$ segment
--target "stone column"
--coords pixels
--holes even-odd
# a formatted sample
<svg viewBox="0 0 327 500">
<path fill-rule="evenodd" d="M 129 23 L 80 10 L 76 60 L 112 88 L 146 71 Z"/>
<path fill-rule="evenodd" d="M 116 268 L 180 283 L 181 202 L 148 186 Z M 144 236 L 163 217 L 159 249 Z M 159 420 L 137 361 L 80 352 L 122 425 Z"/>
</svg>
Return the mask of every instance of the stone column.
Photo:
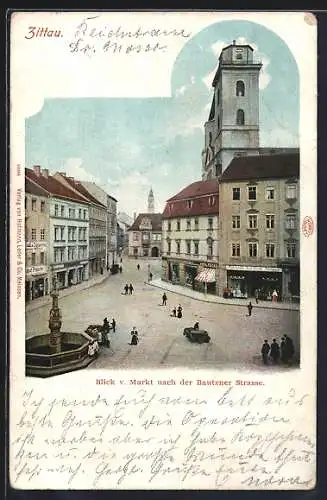
<svg viewBox="0 0 327 500">
<path fill-rule="evenodd" d="M 49 347 L 52 354 L 61 352 L 61 331 L 60 331 L 62 323 L 61 318 L 61 312 L 58 305 L 58 297 L 59 295 L 55 287 L 51 294 L 52 298 L 52 307 L 50 311 L 49 320 L 49 327 L 50 331 L 49 340 Z"/>
<path fill-rule="evenodd" d="M 68 286 L 68 271 L 65 271 L 65 274 L 64 285 L 66 289 Z"/>
</svg>

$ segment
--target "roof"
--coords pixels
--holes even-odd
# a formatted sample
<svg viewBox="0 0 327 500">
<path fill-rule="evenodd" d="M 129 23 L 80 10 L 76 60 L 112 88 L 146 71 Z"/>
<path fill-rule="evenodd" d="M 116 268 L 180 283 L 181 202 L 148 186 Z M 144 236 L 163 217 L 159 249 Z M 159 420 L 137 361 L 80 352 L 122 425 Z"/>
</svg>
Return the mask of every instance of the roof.
<svg viewBox="0 0 327 500">
<path fill-rule="evenodd" d="M 243 47 L 241 48 L 245 47 L 250 48 L 253 53 L 253 49 L 254 50 L 249 44 L 242 44 L 232 43 L 227 46 L 222 48 L 222 51 L 224 51 L 229 48 L 232 47 Z"/>
<path fill-rule="evenodd" d="M 77 202 L 87 204 L 88 202 L 85 198 L 79 195 L 69 188 L 65 186 L 57 180 L 51 175 L 46 176 L 42 174 L 38 175 L 32 169 L 25 168 L 25 177 L 42 188 L 48 193 L 58 198 L 68 199 Z"/>
<path fill-rule="evenodd" d="M 82 195 L 87 198 L 93 204 L 99 205 L 102 208 L 106 208 L 104 209 L 108 208 L 104 205 L 91 194 L 85 187 L 82 183 L 70 177 L 65 176 L 67 175 L 59 174 L 64 177 L 68 184 L 75 189 Z"/>
<path fill-rule="evenodd" d="M 39 186 L 30 181 L 28 178 L 25 178 L 25 192 L 37 196 L 41 196 L 45 197 L 49 196 L 49 193 Z"/>
<path fill-rule="evenodd" d="M 161 231 L 162 229 L 162 214 L 160 213 L 140 213 L 135 220 L 131 226 L 128 230 L 131 231 L 135 231 L 140 230 L 139 227 L 143 218 L 147 218 L 151 220 L 152 228 L 153 231 Z"/>
<path fill-rule="evenodd" d="M 217 179 L 210 179 L 212 180 L 198 181 L 190 184 L 183 189 L 178 193 L 172 197 L 167 200 L 167 202 L 178 200 L 185 200 L 195 198 L 201 196 L 218 193 L 218 183 Z"/>
<path fill-rule="evenodd" d="M 299 163 L 300 159 L 299 152 L 294 152 L 290 153 L 285 153 L 266 155 L 258 155 L 235 157 L 231 162 L 220 178 L 220 182 L 224 182 L 240 180 L 249 180 L 272 179 L 299 177 Z"/>
</svg>

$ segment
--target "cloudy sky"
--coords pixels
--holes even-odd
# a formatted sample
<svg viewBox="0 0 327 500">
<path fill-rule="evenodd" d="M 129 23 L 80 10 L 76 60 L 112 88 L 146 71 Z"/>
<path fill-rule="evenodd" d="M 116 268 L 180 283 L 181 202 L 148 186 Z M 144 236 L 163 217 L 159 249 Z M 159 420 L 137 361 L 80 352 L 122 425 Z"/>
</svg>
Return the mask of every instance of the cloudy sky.
<svg viewBox="0 0 327 500">
<path fill-rule="evenodd" d="M 171 98 L 81 99 L 48 99 L 39 113 L 26 120 L 26 166 L 39 165 L 43 168 L 49 168 L 50 172 L 63 171 L 77 179 L 94 181 L 119 200 L 118 211 L 124 211 L 131 215 L 135 212 L 145 211 L 148 192 L 151 186 L 155 194 L 156 211 L 162 211 L 166 200 L 191 182 L 201 179 L 201 153 L 204 144 L 203 125 L 208 117 L 213 94 L 211 83 L 218 64 L 218 58 L 222 48 L 236 39 L 238 43 L 249 43 L 255 50 L 254 55 L 262 60 L 263 65 L 260 78 L 260 146 L 278 146 L 293 147 L 298 146 L 299 93 L 298 70 L 292 55 L 285 43 L 273 32 L 255 23 L 244 21 L 223 21 L 212 25 L 193 37 L 184 47 L 176 59 L 172 76 Z"/>
</svg>

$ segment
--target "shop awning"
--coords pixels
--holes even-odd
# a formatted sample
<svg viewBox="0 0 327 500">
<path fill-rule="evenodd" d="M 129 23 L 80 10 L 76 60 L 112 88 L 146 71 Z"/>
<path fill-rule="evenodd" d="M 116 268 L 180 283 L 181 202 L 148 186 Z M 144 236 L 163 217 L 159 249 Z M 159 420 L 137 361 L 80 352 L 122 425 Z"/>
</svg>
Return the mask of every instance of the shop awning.
<svg viewBox="0 0 327 500">
<path fill-rule="evenodd" d="M 216 282 L 215 270 L 213 269 L 203 269 L 196 277 L 195 279 L 200 282 L 210 283 L 215 282 Z"/>
</svg>

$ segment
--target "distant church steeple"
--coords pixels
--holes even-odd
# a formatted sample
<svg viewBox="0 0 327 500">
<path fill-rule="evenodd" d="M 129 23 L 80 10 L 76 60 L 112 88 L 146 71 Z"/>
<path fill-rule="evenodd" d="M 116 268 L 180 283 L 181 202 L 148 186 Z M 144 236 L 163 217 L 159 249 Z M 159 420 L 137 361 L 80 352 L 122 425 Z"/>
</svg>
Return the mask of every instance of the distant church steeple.
<svg viewBox="0 0 327 500">
<path fill-rule="evenodd" d="M 150 213 L 154 213 L 155 211 L 154 197 L 152 187 L 149 192 L 148 199 L 148 208 L 147 212 Z"/>
</svg>

